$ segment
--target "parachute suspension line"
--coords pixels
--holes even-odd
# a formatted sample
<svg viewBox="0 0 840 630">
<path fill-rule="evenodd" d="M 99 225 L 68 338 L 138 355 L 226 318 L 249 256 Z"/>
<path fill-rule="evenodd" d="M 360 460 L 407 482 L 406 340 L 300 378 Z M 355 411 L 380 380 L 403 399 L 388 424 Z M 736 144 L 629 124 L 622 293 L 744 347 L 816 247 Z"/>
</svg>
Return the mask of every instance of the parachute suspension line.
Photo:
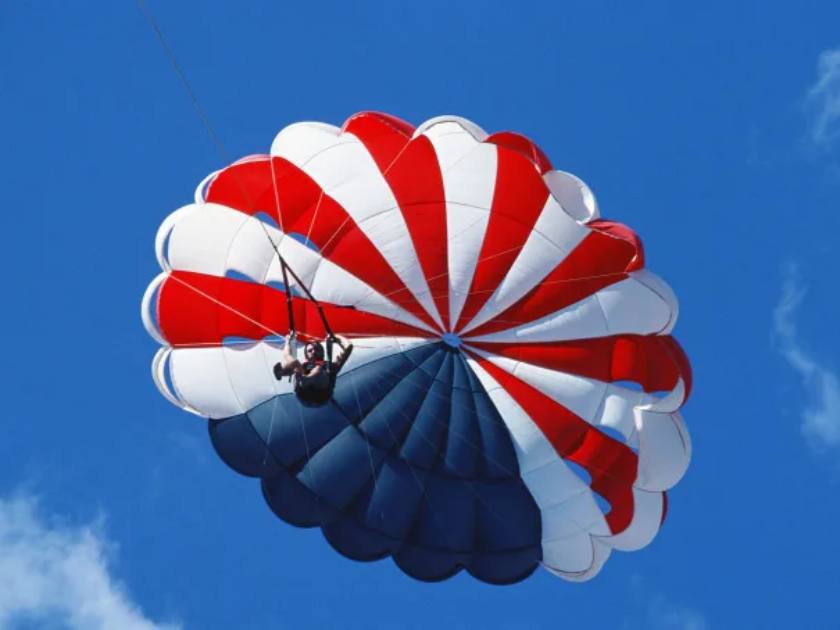
<svg viewBox="0 0 840 630">
<path fill-rule="evenodd" d="M 275 212 L 279 227 L 281 232 L 286 233 L 283 224 L 283 219 L 280 208 L 279 192 L 277 186 L 277 178 L 275 169 L 273 156 L 269 155 L 269 161 L 275 205 Z"/>
<path fill-rule="evenodd" d="M 137 4 L 146 17 L 156 35 L 159 42 L 188 95 L 195 111 L 221 157 L 225 161 L 229 161 L 228 153 L 205 111 L 179 63 L 172 49 L 169 45 L 158 23 L 145 0 L 137 0 Z M 179 278 L 169 275 L 178 281 L 204 297 L 266 330 L 274 335 L 282 337 L 279 333 L 270 330 L 260 323 L 252 320 L 242 313 L 208 295 Z M 255 207 L 247 190 L 234 172 L 234 177 L 238 187 L 250 206 Z M 283 263 L 276 245 L 270 236 L 263 222 L 257 219 L 281 261 Z M 291 314 L 291 303 L 289 303 L 290 313 L 290 326 L 293 330 Z M 272 181 L 274 179 L 272 162 Z M 278 221 L 279 217 L 279 202 L 278 204 Z M 286 284 L 288 293 L 288 282 Z"/>
<path fill-rule="evenodd" d="M 424 485 L 413 468 L 408 466 L 412 477 L 421 493 L 431 515 L 438 527 L 442 535 L 451 546 L 451 542 L 445 523 L 439 520 L 439 515 L 428 497 Z M 473 496 L 499 523 L 508 533 L 513 531 L 509 522 L 503 518 L 493 507 L 484 500 L 472 484 L 465 484 Z M 477 452 L 482 452 L 479 447 L 462 434 L 451 430 L 451 426 L 447 426 L 447 438 L 456 438 Z M 398 444 L 402 441 L 394 433 L 389 423 L 384 423 L 394 443 Z M 420 431 L 419 437 L 434 450 L 437 445 Z M 513 474 L 506 466 L 488 457 L 489 461 L 499 466 L 509 474 Z M 445 427 L 442 419 L 435 419 L 435 426 Z M 410 420 L 403 409 L 398 409 L 397 413 Z M 435 395 L 427 389 L 425 394 L 421 391 L 418 395 Z M 419 385 L 410 383 L 414 387 L 421 389 Z M 403 382 L 410 382 L 409 378 Z M 461 405 L 466 410 L 467 406 Z M 438 395 L 442 399 L 446 398 Z"/>
<path fill-rule="evenodd" d="M 307 230 L 306 239 L 307 241 L 311 241 L 312 230 L 314 229 L 315 224 L 324 196 L 324 190 L 322 189 L 319 194 L 318 200 L 316 204 L 310 224 Z M 336 234 L 337 233 L 341 226 L 336 230 Z M 332 239 L 332 235 L 327 242 Z"/>
<path fill-rule="evenodd" d="M 212 140 L 224 158 L 227 152 L 222 142 L 212 125 L 196 94 L 193 90 L 178 62 L 173 51 L 166 40 L 157 22 L 147 4 L 145 0 L 137 0 L 138 5 L 147 18 L 159 41 L 191 100 L 194 108 L 198 116 L 208 132 Z"/>
<path fill-rule="evenodd" d="M 426 505 L 442 536 L 447 540 L 448 544 L 452 544 L 445 522 L 441 521 L 440 516 L 428 496 L 424 484 L 412 466 L 408 466 L 413 480 L 420 491 Z M 478 491 L 473 484 L 465 484 L 475 499 L 498 523 L 501 527 L 509 533 L 515 533 L 510 522 L 501 515 Z M 478 452 L 482 449 L 461 432 L 453 431 L 451 425 L 446 426 L 443 419 L 437 418 L 433 421 L 435 426 L 447 429 L 447 439 L 456 439 Z M 436 395 L 430 390 L 425 390 L 409 379 L 405 379 L 403 383 L 408 383 L 418 390 L 418 396 L 436 396 L 442 400 L 452 400 L 444 396 Z M 488 454 L 484 453 L 488 460 L 499 467 L 505 472 L 514 477 L 513 472 L 506 466 Z M 394 443 L 401 443 L 400 439 L 394 433 L 389 423 L 384 423 Z M 434 449 L 437 445 L 420 431 L 419 438 Z M 468 406 L 453 404 L 453 410 L 457 407 L 467 410 Z M 401 408 L 396 411 L 405 418 L 409 418 Z M 476 414 L 481 418 L 493 421 L 491 417 L 480 414 Z M 370 442 L 366 440 L 369 453 L 371 452 Z M 373 472 L 373 462 L 371 453 L 371 468 Z M 374 489 L 376 486 L 376 476 L 374 476 Z M 354 382 L 354 395 L 356 391 L 356 386 Z M 396 373 L 389 370 L 387 374 Z"/>
<path fill-rule="evenodd" d="M 291 335 L 295 334 L 294 312 L 293 308 L 291 288 L 289 284 L 288 277 L 287 266 L 284 260 L 280 255 L 278 250 L 278 256 L 280 261 L 286 295 L 286 301 L 288 313 L 288 323 L 290 336 Z"/>
<path fill-rule="evenodd" d="M 147 18 L 193 104 L 194 109 L 223 158 L 227 161 L 227 152 L 186 77 L 152 13 L 144 0 L 137 0 L 139 6 Z M 327 335 L 328 349 L 331 349 L 331 342 L 334 336 L 322 307 L 309 290 L 282 257 L 277 246 L 271 238 L 263 222 L 258 220 L 277 255 L 284 273 L 284 281 L 289 272 L 316 307 Z M 175 280 L 202 296 L 276 336 L 283 336 L 226 304 L 205 293 L 177 276 L 169 275 Z M 442 532 L 446 531 L 427 496 L 422 483 L 412 471 L 415 482 L 421 491 L 430 511 Z M 300 419 L 307 459 L 310 460 L 310 450 L 302 415 Z M 252 207 L 254 206 L 237 176 L 237 184 Z M 322 516 L 323 508 L 320 501 L 320 497 L 316 495 L 316 501 L 319 517 Z M 291 297 L 288 281 L 284 282 L 287 288 L 287 303 L 291 310 Z M 279 200 L 276 194 L 276 185 L 274 181 L 278 220 L 282 222 L 279 211 Z M 371 470 L 375 474 L 372 454 L 369 450 Z M 293 330 L 292 314 L 290 309 L 290 330 Z M 315 470 L 309 467 L 310 480 Z M 373 473 L 373 483 L 376 484 L 377 476 Z M 272 163 L 272 180 L 274 180 Z"/>
<path fill-rule="evenodd" d="M 145 15 L 171 64 L 190 98 L 196 113 L 212 140 L 223 160 L 229 161 L 228 153 L 210 120 L 197 95 L 192 88 L 172 49 L 169 45 L 145 0 L 137 0 L 137 4 Z M 281 256 L 263 221 L 256 219 L 265 233 L 283 266 L 293 277 L 306 294 L 307 298 L 315 304 L 329 340 L 334 338 L 334 334 L 328 322 L 321 306 Z M 625 275 L 629 272 L 615 272 L 551 281 L 545 284 L 563 284 L 577 281 Z M 273 160 L 269 160 L 271 169 L 277 219 L 282 231 L 282 218 L 279 207 L 279 197 L 277 191 Z M 251 207 L 255 207 L 246 189 L 242 184 L 237 175 L 233 171 L 235 182 Z M 480 262 L 506 254 L 517 248 L 512 248 L 491 254 L 476 261 Z M 319 200 L 308 231 L 307 239 L 313 229 L 321 199 Z M 407 291 L 406 286 L 382 295 L 386 298 Z M 427 282 L 438 279 L 447 275 L 449 271 L 427 278 Z M 223 305 L 230 310 L 247 319 L 243 314 Z M 522 323 L 513 321 L 505 321 L 504 323 Z M 457 161 L 446 170 L 457 165 Z M 457 236 L 452 234 L 449 240 Z M 274 335 L 282 336 L 272 331 Z"/>
<path fill-rule="evenodd" d="M 171 274 L 166 277 L 175 281 L 191 290 L 201 296 L 254 325 L 266 331 L 272 335 L 278 337 L 285 337 L 280 333 L 273 330 L 262 323 L 252 318 L 238 310 L 208 294 L 190 283 L 175 275 Z M 181 344 L 187 347 L 194 345 L 205 345 L 203 344 Z"/>
<path fill-rule="evenodd" d="M 260 224 L 266 236 L 269 240 L 280 262 L 287 292 L 287 297 L 289 308 L 290 329 L 294 330 L 292 319 L 291 294 L 287 274 L 291 274 L 296 283 L 304 292 L 307 298 L 315 305 L 325 331 L 328 344 L 331 348 L 330 340 L 334 339 L 335 335 L 328 321 L 320 302 L 314 297 L 309 289 L 282 256 L 277 245 L 270 236 L 264 223 L 260 220 Z M 270 160 L 272 172 L 272 182 L 275 193 L 275 212 L 282 227 L 282 219 L 279 204 L 279 197 L 277 193 L 273 167 L 273 161 Z M 310 226 L 310 234 L 311 229 L 314 224 L 315 216 L 313 216 L 312 224 Z M 309 234 L 306 239 L 309 240 Z M 329 359 L 331 362 L 331 355 Z"/>
<path fill-rule="evenodd" d="M 223 159 L 229 162 L 228 153 L 186 76 L 154 17 L 145 0 L 137 0 L 138 5 L 147 18 L 169 60 L 192 102 L 194 109 Z M 280 253 L 277 245 L 271 237 L 263 221 L 257 219 L 278 257 L 284 272 L 284 280 L 288 271 L 309 299 L 316 306 L 328 339 L 334 338 L 334 333 L 320 304 L 290 266 L 285 261 Z M 270 160 L 275 197 L 276 213 L 282 230 L 282 218 L 279 211 L 279 198 L 277 193 L 273 161 Z M 237 184 L 249 204 L 253 208 L 254 204 L 238 177 L 234 176 Z M 290 312 L 290 330 L 294 330 L 291 312 L 291 298 L 288 282 L 285 281 Z"/>
<path fill-rule="evenodd" d="M 292 275 L 299 286 L 310 296 L 312 294 L 286 262 L 263 222 L 259 221 L 264 233 L 271 244 L 280 263 L 286 295 L 289 333 L 296 336 L 296 328 L 294 320 L 293 298 L 288 276 Z M 298 418 L 306 454 L 308 475 L 310 484 L 312 484 L 315 471 L 313 466 L 305 423 L 302 416 L 302 409 L 298 409 Z M 273 159 L 269 155 L 269 161 L 275 205 L 275 213 L 281 232 L 285 233 L 280 205 Z M 316 492 L 316 504 L 319 521 L 323 521 L 323 510 L 320 495 Z M 313 299 L 317 306 L 326 330 L 331 331 L 320 304 Z M 270 432 L 273 428 L 277 401 L 275 397 L 270 428 Z M 330 352 L 328 362 L 328 366 L 332 359 Z M 328 340 L 328 348 L 331 340 L 331 336 Z"/>
<path fill-rule="evenodd" d="M 281 263 L 285 265 L 288 272 L 293 278 L 299 287 L 303 290 L 307 297 L 316 307 L 323 325 L 328 337 L 334 337 L 333 331 L 328 322 L 322 306 L 318 300 L 314 297 L 310 291 L 289 265 L 285 261 L 280 255 L 279 250 L 276 250 Z"/>
<path fill-rule="evenodd" d="M 378 473 L 374 462 L 373 451 L 370 440 L 365 440 L 366 448 L 368 455 L 368 460 L 373 486 L 374 496 L 378 490 L 377 482 L 378 480 Z M 362 407 L 358 392 L 358 386 L 355 379 L 353 378 L 350 380 L 357 409 L 360 411 L 360 417 Z M 351 423 L 350 419 L 346 415 L 342 414 L 347 420 L 348 426 L 354 426 L 358 431 L 358 426 Z M 379 517 L 380 519 L 384 519 L 384 513 L 380 510 Z M 358 422 L 361 423 L 362 419 Z"/>
<path fill-rule="evenodd" d="M 329 324 L 328 320 L 321 304 L 313 295 L 294 270 L 286 261 L 281 254 L 278 247 L 271 238 L 264 224 L 259 222 L 270 241 L 281 265 L 284 282 L 286 289 L 290 331 L 294 331 L 294 327 L 292 301 L 291 291 L 288 280 L 288 275 L 291 275 L 296 284 L 302 289 L 308 300 L 314 304 L 317 310 L 326 334 L 328 340 L 335 338 L 334 332 Z"/>
<path fill-rule="evenodd" d="M 210 119 L 191 86 L 173 51 L 169 45 L 145 0 L 137 0 L 138 5 L 147 18 L 169 60 L 192 102 L 194 109 L 223 159 L 229 161 L 227 150 L 212 125 Z M 290 267 L 286 264 L 263 222 L 257 219 L 281 262 L 290 272 L 311 301 L 315 304 L 329 339 L 334 338 L 334 334 L 328 323 L 322 308 Z M 562 284 L 585 280 L 622 276 L 629 272 L 611 272 L 613 273 L 600 274 L 550 281 L 545 284 Z M 272 176 L 272 183 L 274 190 L 276 215 L 281 229 L 283 230 L 273 160 L 269 160 Z M 254 205 L 239 178 L 234 171 L 234 178 L 238 187 L 250 205 Z M 501 256 L 517 248 L 513 247 L 503 251 L 494 253 L 478 260 L 479 262 Z M 308 239 L 314 226 L 321 200 L 319 200 L 307 234 Z M 384 294 L 384 297 L 389 298 L 408 289 L 404 287 Z M 447 275 L 448 271 L 426 279 L 428 283 Z M 447 171 L 457 165 L 457 161 L 448 167 Z M 522 323 L 513 321 L 506 321 L 502 323 Z M 457 235 L 451 235 L 450 241 Z"/>
<path fill-rule="evenodd" d="M 462 410 L 469 413 L 471 412 L 481 419 L 490 422 L 495 422 L 495 417 L 476 412 L 473 407 L 463 404 L 456 403 L 450 398 L 440 394 L 436 394 L 431 390 L 425 388 L 409 379 L 402 380 L 402 382 L 417 390 L 418 396 L 432 398 L 449 403 L 452 410 Z M 481 452 L 481 448 L 464 434 L 454 430 L 449 426 L 444 424 L 445 420 L 438 418 L 433 421 L 435 427 L 447 428 L 447 434 L 451 437 L 456 439 L 468 446 L 477 452 Z M 513 476 L 514 472 L 507 467 L 506 465 L 485 453 L 485 457 L 492 463 L 497 466 L 505 472 Z M 384 374 L 389 375 L 395 375 L 400 373 L 395 370 L 391 369 L 385 371 Z M 426 436 L 419 436 L 431 446 L 435 446 Z M 404 411 L 400 410 L 397 412 L 405 417 Z"/>
</svg>

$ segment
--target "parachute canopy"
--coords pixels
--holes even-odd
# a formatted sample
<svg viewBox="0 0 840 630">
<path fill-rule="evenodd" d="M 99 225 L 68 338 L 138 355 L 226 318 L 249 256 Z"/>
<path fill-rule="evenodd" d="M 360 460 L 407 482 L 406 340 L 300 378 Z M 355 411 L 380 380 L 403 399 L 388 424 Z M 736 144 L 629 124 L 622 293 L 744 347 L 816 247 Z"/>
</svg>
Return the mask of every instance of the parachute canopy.
<svg viewBox="0 0 840 630">
<path fill-rule="evenodd" d="M 391 556 L 403 571 L 421 580 L 442 580 L 463 569 L 487 583 L 511 583 L 527 577 L 538 564 L 571 581 L 593 578 L 613 549 L 635 550 L 651 542 L 666 514 L 666 491 L 682 477 L 690 459 L 690 441 L 679 411 L 690 389 L 690 366 L 672 333 L 678 305 L 669 287 L 645 268 L 641 241 L 629 227 L 601 218 L 594 196 L 581 179 L 555 169 L 535 143 L 513 132 L 488 135 L 472 122 L 451 116 L 432 119 L 416 129 L 395 117 L 369 112 L 354 115 L 340 128 L 318 123 L 296 123 L 279 132 L 268 155 L 252 155 L 208 176 L 198 187 L 193 201 L 164 220 L 155 245 L 162 270 L 143 298 L 143 319 L 151 335 L 162 345 L 153 362 L 154 380 L 165 397 L 186 410 L 209 418 L 210 440 L 221 458 L 237 472 L 259 478 L 266 501 L 279 518 L 302 527 L 318 526 L 338 552 L 361 561 Z M 325 407 L 303 408 L 292 392 L 292 384 L 272 376 L 290 323 L 287 296 L 299 335 L 323 339 L 326 319 L 333 330 L 354 340 L 356 346 Z M 281 255 L 298 279 L 284 284 Z"/>
</svg>

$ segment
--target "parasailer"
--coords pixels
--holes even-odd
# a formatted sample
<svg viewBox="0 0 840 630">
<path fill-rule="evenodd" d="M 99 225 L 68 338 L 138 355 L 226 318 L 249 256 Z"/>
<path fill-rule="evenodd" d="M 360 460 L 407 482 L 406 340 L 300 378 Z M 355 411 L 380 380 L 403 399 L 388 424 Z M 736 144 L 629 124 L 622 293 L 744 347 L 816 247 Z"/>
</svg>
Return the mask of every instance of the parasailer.
<svg viewBox="0 0 840 630">
<path fill-rule="evenodd" d="M 345 337 L 337 335 L 326 340 L 329 352 L 325 353 L 323 345 L 316 341 L 307 342 L 304 348 L 304 362 L 299 361 L 296 356 L 295 345 L 295 334 L 288 335 L 283 350 L 283 360 L 274 366 L 273 372 L 277 381 L 287 376 L 293 379 L 296 395 L 302 404 L 315 406 L 325 404 L 331 397 L 338 374 L 348 359 L 354 345 Z M 337 356 L 332 357 L 332 345 L 337 342 L 341 350 Z"/>
<path fill-rule="evenodd" d="M 691 389 L 691 365 L 672 333 L 678 313 L 676 298 L 666 283 L 646 269 L 641 239 L 627 226 L 602 218 L 593 194 L 579 178 L 554 168 L 539 146 L 512 132 L 488 134 L 469 120 L 452 116 L 434 118 L 416 128 L 390 115 L 363 111 L 337 127 L 320 123 L 294 123 L 277 134 L 268 155 L 249 156 L 208 176 L 197 188 L 194 201 L 163 221 L 155 245 L 162 271 L 143 296 L 143 321 L 160 346 L 152 367 L 154 381 L 167 400 L 208 420 L 211 443 L 223 461 L 239 473 L 258 478 L 267 504 L 282 520 L 303 527 L 319 527 L 335 549 L 354 560 L 374 560 L 390 556 L 403 571 L 420 580 L 441 580 L 464 570 L 483 581 L 502 584 L 524 579 L 539 565 L 570 581 L 596 576 L 613 550 L 633 551 L 650 543 L 666 518 L 666 493 L 686 472 L 692 447 L 680 410 Z M 315 404 L 303 404 L 295 380 L 281 377 L 300 368 L 297 384 L 331 375 Z M 324 356 L 311 344 L 304 362 L 293 357 L 290 335 L 328 341 Z M 329 345 L 336 332 L 343 348 L 333 368 Z"/>
</svg>

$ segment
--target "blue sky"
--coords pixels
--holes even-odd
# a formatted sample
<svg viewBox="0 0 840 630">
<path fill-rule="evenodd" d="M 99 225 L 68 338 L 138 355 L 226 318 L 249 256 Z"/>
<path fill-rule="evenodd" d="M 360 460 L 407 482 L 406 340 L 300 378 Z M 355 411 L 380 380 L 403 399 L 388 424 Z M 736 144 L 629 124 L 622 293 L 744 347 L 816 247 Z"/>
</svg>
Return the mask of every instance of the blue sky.
<svg viewBox="0 0 840 630">
<path fill-rule="evenodd" d="M 0 4 L 0 178 L 5 347 L 0 465 L 0 623 L 3 627 L 362 628 L 529 628 L 583 627 L 650 628 L 836 627 L 840 612 L 837 538 L 840 431 L 840 337 L 831 333 L 840 311 L 836 290 L 840 136 L 840 6 L 824 1 L 796 11 L 781 3 L 586 3 L 413 3 L 149 3 L 228 153 L 220 156 L 136 2 L 13 1 Z M 213 454 L 202 422 L 170 405 L 154 389 L 148 368 L 156 347 L 138 320 L 139 297 L 157 270 L 152 244 L 158 224 L 171 210 L 190 202 L 194 187 L 206 174 L 241 155 L 266 152 L 277 131 L 294 120 L 318 120 L 336 124 L 362 109 L 387 111 L 415 124 L 446 112 L 468 117 L 489 131 L 513 129 L 534 138 L 558 168 L 578 174 L 595 192 L 603 215 L 631 225 L 645 241 L 648 266 L 671 284 L 682 304 L 676 334 L 692 358 L 696 389 L 683 411 L 694 442 L 693 464 L 670 496 L 669 520 L 650 548 L 613 557 L 595 581 L 572 585 L 541 571 L 514 587 L 491 587 L 462 575 L 441 584 L 422 584 L 405 577 L 388 561 L 359 565 L 336 554 L 316 531 L 294 529 L 270 515 L 254 482 L 230 472 Z"/>
</svg>

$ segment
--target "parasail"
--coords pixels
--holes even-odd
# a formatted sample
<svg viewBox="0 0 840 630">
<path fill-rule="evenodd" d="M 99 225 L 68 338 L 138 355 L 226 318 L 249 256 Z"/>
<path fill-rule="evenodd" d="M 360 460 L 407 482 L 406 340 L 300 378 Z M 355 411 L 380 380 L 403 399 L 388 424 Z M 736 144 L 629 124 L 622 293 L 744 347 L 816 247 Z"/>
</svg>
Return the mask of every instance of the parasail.
<svg viewBox="0 0 840 630">
<path fill-rule="evenodd" d="M 152 363 L 153 380 L 167 400 L 209 420 L 210 439 L 220 458 L 236 471 L 259 479 L 266 502 L 281 519 L 301 527 L 320 527 L 330 544 L 350 559 L 371 560 L 390 556 L 405 573 L 422 580 L 441 580 L 463 570 L 488 583 L 510 583 L 526 578 L 539 565 L 566 579 L 580 581 L 597 575 L 612 550 L 636 550 L 651 542 L 666 516 L 666 491 L 683 476 L 690 458 L 690 440 L 680 412 L 691 386 L 690 363 L 672 335 L 678 304 L 669 286 L 645 268 L 641 241 L 626 225 L 600 218 L 594 195 L 578 177 L 554 169 L 542 151 L 524 136 L 506 131 L 489 135 L 469 120 L 450 116 L 435 118 L 416 128 L 387 114 L 364 112 L 350 117 L 341 128 L 319 123 L 296 123 L 279 132 L 268 155 L 249 156 L 208 176 L 197 188 L 194 202 L 166 217 L 156 237 L 156 252 L 162 271 L 143 295 L 142 314 L 147 331 L 162 345 Z M 292 329 L 303 339 L 323 339 L 336 331 L 356 344 L 325 405 L 301 405 L 290 380 L 274 378 L 284 340 Z"/>
</svg>

